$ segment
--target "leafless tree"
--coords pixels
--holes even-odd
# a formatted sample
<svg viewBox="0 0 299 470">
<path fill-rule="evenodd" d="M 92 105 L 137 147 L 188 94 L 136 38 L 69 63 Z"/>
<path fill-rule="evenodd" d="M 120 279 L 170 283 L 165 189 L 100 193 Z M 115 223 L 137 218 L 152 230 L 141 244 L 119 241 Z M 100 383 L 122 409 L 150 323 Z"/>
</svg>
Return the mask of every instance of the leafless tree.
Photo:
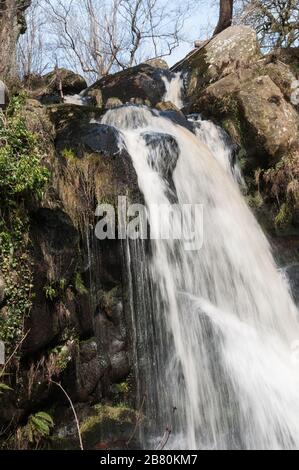
<svg viewBox="0 0 299 470">
<path fill-rule="evenodd" d="M 237 9 L 236 22 L 246 24 L 252 26 L 257 32 L 263 48 L 269 49 L 294 46 L 299 45 L 299 4 L 298 0 L 239 0 L 237 3 Z"/>
<path fill-rule="evenodd" d="M 31 8 L 28 11 L 26 19 L 27 27 L 26 34 L 22 35 L 18 44 L 17 56 L 18 72 L 21 77 L 28 77 L 34 74 L 41 75 L 47 69 L 48 65 L 47 61 L 45 61 L 45 57 L 47 57 L 47 47 L 43 32 L 46 27 L 46 20 L 41 6 L 39 0 L 32 0 Z"/>
<path fill-rule="evenodd" d="M 233 8 L 234 0 L 220 0 L 219 10 L 219 20 L 216 28 L 214 32 L 214 36 L 218 34 L 230 26 L 231 26 L 233 17 Z"/>
<path fill-rule="evenodd" d="M 162 57 L 170 54 L 178 46 L 183 38 L 183 28 L 185 21 L 192 11 L 191 7 L 196 5 L 196 0 L 187 0 L 183 3 L 178 0 L 171 2 L 164 0 L 32 0 L 41 6 L 34 11 L 34 5 L 29 16 L 29 27 L 27 35 L 21 42 L 19 54 L 22 69 L 30 69 L 31 72 L 41 68 L 39 57 L 44 57 L 44 62 L 51 62 L 53 66 L 67 66 L 76 71 L 84 74 L 88 81 L 92 81 L 115 71 L 124 69 L 154 57 Z M 35 52 L 38 57 L 33 57 Z"/>
</svg>

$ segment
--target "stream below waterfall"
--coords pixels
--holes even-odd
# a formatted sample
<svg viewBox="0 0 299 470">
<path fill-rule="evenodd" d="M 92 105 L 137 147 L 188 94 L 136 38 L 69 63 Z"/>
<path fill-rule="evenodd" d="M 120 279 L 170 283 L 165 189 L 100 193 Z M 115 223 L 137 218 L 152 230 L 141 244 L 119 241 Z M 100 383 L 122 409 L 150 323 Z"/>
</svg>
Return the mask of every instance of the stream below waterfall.
<svg viewBox="0 0 299 470">
<path fill-rule="evenodd" d="M 117 128 L 121 132 L 122 142 L 130 155 L 137 174 L 139 187 L 144 197 L 151 234 L 151 240 L 127 240 L 124 244 L 130 290 L 130 299 L 134 328 L 136 374 L 139 387 L 139 402 L 145 401 L 145 411 L 150 423 L 140 432 L 144 448 L 160 448 L 162 440 L 167 449 L 299 449 L 299 364 L 292 360 L 292 345 L 299 340 L 298 310 L 292 300 L 286 281 L 277 269 L 267 240 L 241 193 L 242 176 L 231 160 L 231 151 L 222 131 L 213 124 L 192 116 L 189 122 L 195 132 L 177 124 L 165 115 L 141 106 L 124 106 L 107 112 L 101 122 Z M 202 206 L 203 217 L 195 227 L 182 210 L 182 206 Z M 184 222 L 186 229 L 185 239 L 159 237 L 162 223 L 163 234 L 178 229 L 179 220 Z M 166 217 L 158 217 L 156 207 L 174 205 L 178 216 L 171 221 Z M 191 235 L 202 242 L 194 250 L 185 244 Z M 167 92 L 169 99 L 181 104 L 170 87 Z M 181 87 L 176 76 L 175 91 Z"/>
</svg>

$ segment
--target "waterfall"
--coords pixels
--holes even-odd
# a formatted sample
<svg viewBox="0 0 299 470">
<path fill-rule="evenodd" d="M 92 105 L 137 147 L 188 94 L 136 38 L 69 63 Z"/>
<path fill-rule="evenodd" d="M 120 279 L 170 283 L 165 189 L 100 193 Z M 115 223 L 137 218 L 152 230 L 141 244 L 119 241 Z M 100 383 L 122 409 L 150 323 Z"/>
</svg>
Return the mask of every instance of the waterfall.
<svg viewBox="0 0 299 470">
<path fill-rule="evenodd" d="M 165 84 L 166 90 L 165 94 L 163 98 L 163 101 L 168 102 L 172 102 L 178 109 L 182 109 L 183 107 L 182 93 L 183 89 L 183 83 L 181 75 L 181 73 L 180 72 L 173 74 L 174 76 L 170 80 L 166 77 L 162 78 Z"/>
<path fill-rule="evenodd" d="M 225 159 L 229 154 L 219 133 L 209 125 L 203 125 L 196 135 L 156 112 L 143 107 L 128 106 L 108 111 L 101 122 L 118 128 L 134 165 L 147 209 L 148 220 L 154 236 L 149 241 L 129 240 L 124 247 L 128 271 L 129 294 L 135 331 L 135 345 L 140 399 L 146 393 L 146 414 L 151 419 L 150 426 L 143 432 L 144 447 L 157 448 L 166 428 L 173 430 L 166 446 L 173 449 L 299 449 L 299 366 L 291 355 L 294 342 L 299 340 L 298 312 L 291 298 L 287 285 L 276 266 L 267 240 L 245 201 Z M 191 228 L 198 238 L 203 234 L 203 245 L 196 250 L 188 250 L 183 239 L 162 239 L 155 236 L 159 223 L 165 231 L 176 228 L 166 217 L 158 219 L 155 207 L 175 203 L 177 212 L 185 205 L 203 204 L 203 223 Z"/>
</svg>

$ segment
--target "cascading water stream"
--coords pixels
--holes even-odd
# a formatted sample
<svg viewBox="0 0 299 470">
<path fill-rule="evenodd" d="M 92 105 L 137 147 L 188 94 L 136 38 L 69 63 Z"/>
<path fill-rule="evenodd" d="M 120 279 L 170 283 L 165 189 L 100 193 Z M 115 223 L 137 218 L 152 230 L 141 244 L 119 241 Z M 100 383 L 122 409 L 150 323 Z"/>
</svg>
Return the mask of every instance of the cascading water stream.
<svg viewBox="0 0 299 470">
<path fill-rule="evenodd" d="M 152 419 L 153 426 L 144 437 L 144 447 L 155 447 L 167 425 L 173 430 L 168 443 L 168 448 L 185 449 L 299 449 L 299 366 L 291 360 L 292 343 L 299 339 L 298 313 L 285 282 L 276 267 L 266 238 L 245 202 L 235 181 L 217 152 L 223 152 L 225 143 L 214 134 L 214 142 L 202 143 L 208 134 L 198 136 L 148 108 L 128 106 L 108 111 L 101 122 L 119 129 L 136 170 L 140 189 L 144 196 L 152 238 L 149 242 L 129 240 L 125 245 L 134 325 L 140 389 L 146 392 L 146 412 Z M 158 218 L 157 206 L 168 206 L 176 202 L 176 214 L 183 217 L 189 235 L 194 234 L 199 241 L 203 234 L 203 243 L 199 250 L 189 250 L 185 239 L 159 239 L 159 229 L 164 233 L 178 229 L 180 217 L 175 217 L 173 224 L 168 217 Z M 203 204 L 203 224 L 192 225 L 182 212 L 182 206 Z"/>
</svg>

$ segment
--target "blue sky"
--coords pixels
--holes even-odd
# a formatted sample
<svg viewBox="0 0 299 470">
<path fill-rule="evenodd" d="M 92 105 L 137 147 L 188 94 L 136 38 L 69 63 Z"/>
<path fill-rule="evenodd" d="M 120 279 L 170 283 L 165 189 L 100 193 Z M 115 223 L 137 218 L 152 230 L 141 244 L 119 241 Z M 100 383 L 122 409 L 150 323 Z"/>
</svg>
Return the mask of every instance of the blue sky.
<svg viewBox="0 0 299 470">
<path fill-rule="evenodd" d="M 218 13 L 219 15 L 218 6 L 211 0 L 202 1 L 198 0 L 198 8 L 194 9 L 194 14 L 187 20 L 183 31 L 189 36 L 191 43 L 183 43 L 176 49 L 173 52 L 166 60 L 171 66 L 187 55 L 193 47 L 193 42 L 197 39 L 207 39 L 210 33 L 215 29 L 218 19 Z"/>
</svg>

